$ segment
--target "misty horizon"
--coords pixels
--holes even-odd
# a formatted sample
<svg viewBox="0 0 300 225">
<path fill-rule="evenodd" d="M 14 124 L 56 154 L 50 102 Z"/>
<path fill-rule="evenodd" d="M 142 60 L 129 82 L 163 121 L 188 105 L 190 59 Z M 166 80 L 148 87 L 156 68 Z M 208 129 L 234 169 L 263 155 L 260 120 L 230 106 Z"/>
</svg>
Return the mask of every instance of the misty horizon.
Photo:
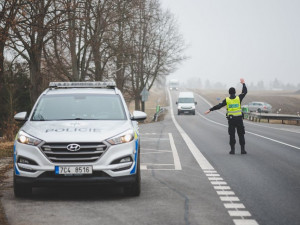
<svg viewBox="0 0 300 225">
<path fill-rule="evenodd" d="M 182 77 L 188 78 L 197 77 L 201 78 L 202 82 L 208 79 L 212 82 L 220 82 L 226 84 L 226 86 L 234 86 L 242 76 L 248 84 L 260 82 L 262 79 L 266 87 L 275 79 L 277 79 L 286 85 L 289 83 L 297 86 L 300 82 L 300 29 L 298 29 L 300 24 L 300 1 L 266 0 L 264 1 L 252 0 L 241 1 L 237 0 L 230 0 L 226 1 L 218 0 L 213 1 L 203 0 L 161 0 L 163 7 L 173 13 L 179 24 L 178 28 L 182 35 L 188 47 L 184 53 L 190 58 L 177 66 L 177 70 L 167 78 L 172 79 L 179 79 Z"/>
</svg>

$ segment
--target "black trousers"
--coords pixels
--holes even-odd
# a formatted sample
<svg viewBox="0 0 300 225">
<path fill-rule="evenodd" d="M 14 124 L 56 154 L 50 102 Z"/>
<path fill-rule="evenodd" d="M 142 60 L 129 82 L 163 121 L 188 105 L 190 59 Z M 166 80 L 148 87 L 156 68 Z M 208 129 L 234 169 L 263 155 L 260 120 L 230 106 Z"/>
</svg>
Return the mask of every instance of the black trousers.
<svg viewBox="0 0 300 225">
<path fill-rule="evenodd" d="M 245 137 L 244 139 L 245 130 L 243 122 L 243 120 L 242 116 L 238 116 L 234 117 L 235 116 L 229 116 L 228 119 L 228 132 L 230 136 L 230 140 L 229 144 L 231 145 L 235 145 L 236 143 L 235 134 L 235 130 L 237 130 L 240 146 L 245 145 Z"/>
</svg>

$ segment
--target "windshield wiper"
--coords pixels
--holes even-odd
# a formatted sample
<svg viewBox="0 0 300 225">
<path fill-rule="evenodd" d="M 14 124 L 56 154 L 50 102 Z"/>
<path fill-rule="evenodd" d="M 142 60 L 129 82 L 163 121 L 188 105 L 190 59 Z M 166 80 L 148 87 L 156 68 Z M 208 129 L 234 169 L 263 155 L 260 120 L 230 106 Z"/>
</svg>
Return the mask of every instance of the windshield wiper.
<svg viewBox="0 0 300 225">
<path fill-rule="evenodd" d="M 45 121 L 44 117 L 40 114 L 38 114 L 33 117 L 33 121 Z"/>
</svg>

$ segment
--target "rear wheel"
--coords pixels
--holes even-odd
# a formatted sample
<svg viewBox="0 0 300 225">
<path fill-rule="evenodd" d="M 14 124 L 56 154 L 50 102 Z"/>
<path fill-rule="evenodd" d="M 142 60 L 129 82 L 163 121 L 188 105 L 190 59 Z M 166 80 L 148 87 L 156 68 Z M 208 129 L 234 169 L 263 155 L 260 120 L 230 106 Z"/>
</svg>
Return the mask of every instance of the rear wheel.
<svg viewBox="0 0 300 225">
<path fill-rule="evenodd" d="M 127 196 L 135 196 L 135 197 L 140 195 L 141 191 L 141 181 L 140 164 L 140 150 L 139 148 L 138 155 L 137 166 L 136 177 L 134 183 L 132 184 L 128 187 L 124 187 L 124 194 Z"/>
<path fill-rule="evenodd" d="M 16 181 L 15 176 L 14 174 L 13 185 L 14 189 L 14 193 L 15 197 L 29 197 L 32 193 L 32 189 L 31 185 L 25 184 L 18 184 Z"/>
</svg>

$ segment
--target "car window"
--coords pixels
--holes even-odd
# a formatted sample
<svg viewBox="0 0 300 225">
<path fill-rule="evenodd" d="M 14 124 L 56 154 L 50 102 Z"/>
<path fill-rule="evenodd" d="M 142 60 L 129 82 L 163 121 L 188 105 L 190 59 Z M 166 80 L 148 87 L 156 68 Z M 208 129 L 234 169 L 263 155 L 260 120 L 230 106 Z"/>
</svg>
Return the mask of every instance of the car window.
<svg viewBox="0 0 300 225">
<path fill-rule="evenodd" d="M 31 120 L 35 121 L 64 120 L 125 120 L 126 116 L 121 99 L 118 95 L 111 95 L 89 94 L 78 94 L 74 95 L 47 95 L 42 97 L 34 111 L 33 115 Z"/>
<path fill-rule="evenodd" d="M 194 99 L 192 98 L 179 98 L 178 101 L 178 103 L 194 103 Z"/>
</svg>

